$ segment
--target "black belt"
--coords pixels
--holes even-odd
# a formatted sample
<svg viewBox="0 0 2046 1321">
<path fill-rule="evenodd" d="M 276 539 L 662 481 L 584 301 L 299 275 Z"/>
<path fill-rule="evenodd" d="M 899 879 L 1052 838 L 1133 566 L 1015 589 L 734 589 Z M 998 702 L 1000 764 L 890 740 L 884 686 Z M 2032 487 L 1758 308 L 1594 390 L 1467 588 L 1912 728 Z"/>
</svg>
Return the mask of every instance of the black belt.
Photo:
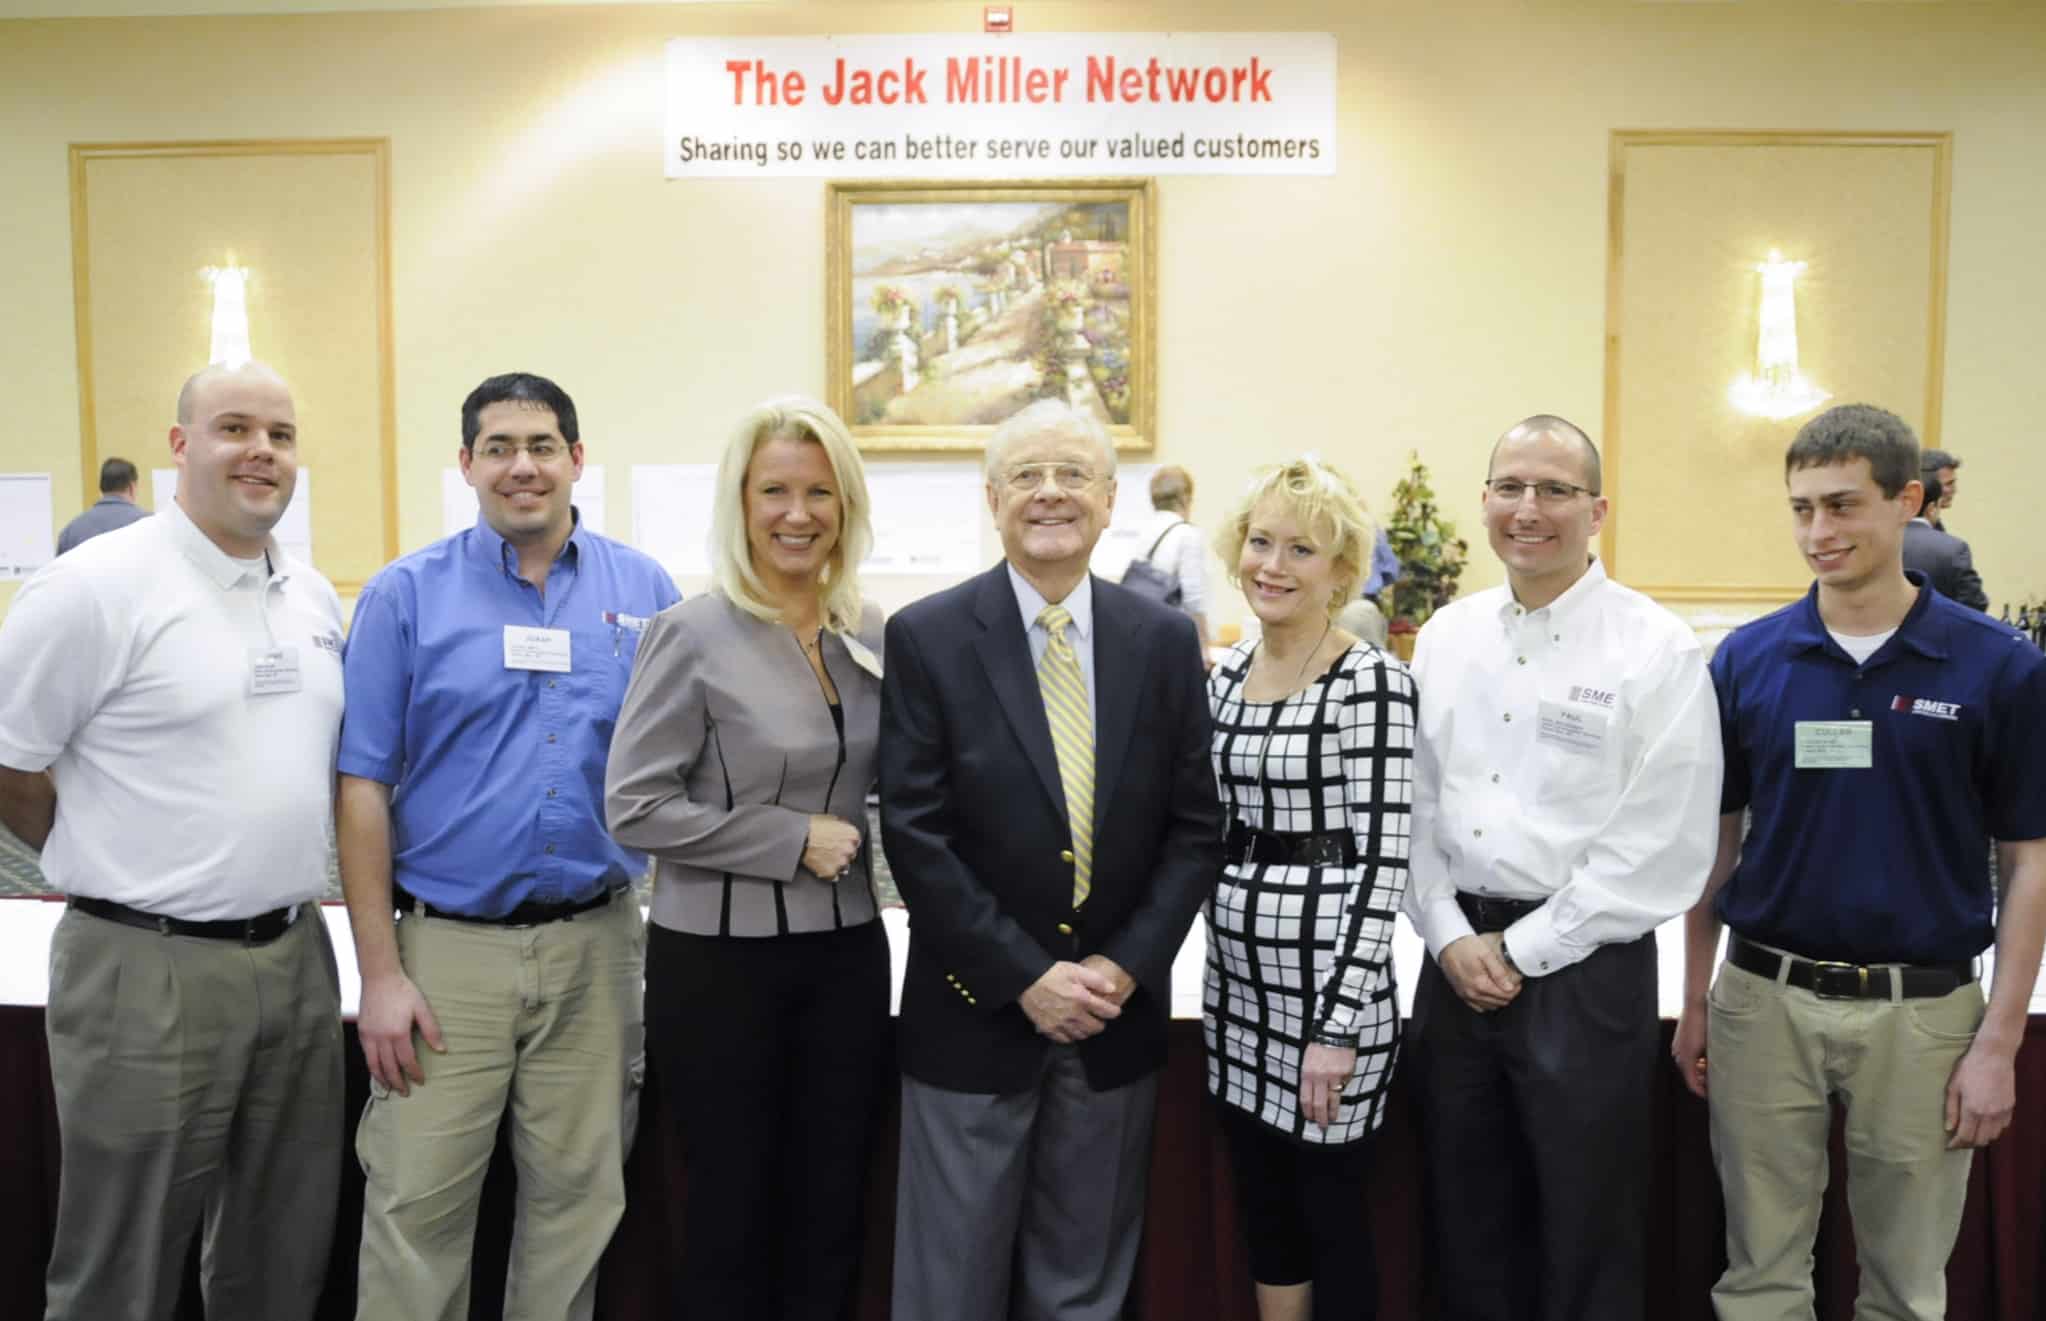
<svg viewBox="0 0 2046 1321">
<path fill-rule="evenodd" d="M 611 902 L 614 892 L 606 890 L 587 900 L 550 903 L 529 900 L 521 903 L 502 915 L 484 916 L 452 912 L 428 904 L 395 885 L 392 897 L 400 910 L 426 917 L 479 925 L 507 927 L 530 927 L 568 919 L 605 906 Z"/>
<path fill-rule="evenodd" d="M 1297 866 L 1356 866 L 1355 836 L 1348 831 L 1304 832 L 1275 832 L 1256 829 L 1232 819 L 1227 836 L 1226 849 L 1228 861 L 1234 863 Z"/>
<path fill-rule="evenodd" d="M 136 928 L 156 931 L 162 934 L 237 941 L 252 944 L 266 944 L 285 934 L 296 917 L 298 906 L 279 908 L 247 919 L 191 920 L 154 914 L 109 900 L 75 896 L 68 899 L 69 906 L 91 916 Z"/>
<path fill-rule="evenodd" d="M 1476 932 L 1482 933 L 1505 931 L 1519 920 L 1542 906 L 1547 901 L 1488 897 L 1458 892 L 1455 899 Z"/>
<path fill-rule="evenodd" d="M 1977 975 L 1973 961 L 1943 965 L 1867 964 L 1808 959 L 1776 953 L 1735 934 L 1730 937 L 1727 959 L 1733 966 L 1775 981 L 1787 960 L 1789 968 L 1785 983 L 1827 999 L 1890 999 L 1892 968 L 1897 973 L 1901 995 L 1906 998 L 1937 998 L 1976 980 Z"/>
</svg>

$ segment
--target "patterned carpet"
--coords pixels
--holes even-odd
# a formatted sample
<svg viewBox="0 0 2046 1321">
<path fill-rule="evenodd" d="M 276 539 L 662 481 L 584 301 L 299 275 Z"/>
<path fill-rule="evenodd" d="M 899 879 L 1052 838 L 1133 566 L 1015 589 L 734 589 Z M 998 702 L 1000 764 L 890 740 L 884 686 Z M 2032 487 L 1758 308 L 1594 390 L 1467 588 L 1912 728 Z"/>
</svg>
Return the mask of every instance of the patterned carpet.
<svg viewBox="0 0 2046 1321">
<path fill-rule="evenodd" d="M 50 892 L 33 853 L 4 827 L 0 825 L 0 897 L 46 894 Z M 901 902 L 885 859 L 877 843 L 874 852 L 876 881 L 882 906 L 899 906 Z M 329 897 L 338 900 L 341 893 L 334 860 L 329 858 Z M 868 825 L 871 838 L 879 839 L 878 814 L 870 803 Z"/>
</svg>

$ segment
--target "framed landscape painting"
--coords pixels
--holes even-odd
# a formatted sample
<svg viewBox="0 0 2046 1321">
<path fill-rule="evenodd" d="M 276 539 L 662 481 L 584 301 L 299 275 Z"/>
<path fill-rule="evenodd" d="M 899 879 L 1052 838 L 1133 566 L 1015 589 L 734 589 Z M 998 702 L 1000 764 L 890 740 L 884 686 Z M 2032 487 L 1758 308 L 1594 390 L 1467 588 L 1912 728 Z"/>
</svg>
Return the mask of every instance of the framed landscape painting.
<svg viewBox="0 0 2046 1321">
<path fill-rule="evenodd" d="M 1038 398 L 1061 397 L 1101 418 L 1120 449 L 1147 450 L 1155 440 L 1155 200 L 1148 179 L 1008 183 L 832 183 L 828 199 L 828 399 L 866 450 L 978 450 L 996 425 Z"/>
</svg>

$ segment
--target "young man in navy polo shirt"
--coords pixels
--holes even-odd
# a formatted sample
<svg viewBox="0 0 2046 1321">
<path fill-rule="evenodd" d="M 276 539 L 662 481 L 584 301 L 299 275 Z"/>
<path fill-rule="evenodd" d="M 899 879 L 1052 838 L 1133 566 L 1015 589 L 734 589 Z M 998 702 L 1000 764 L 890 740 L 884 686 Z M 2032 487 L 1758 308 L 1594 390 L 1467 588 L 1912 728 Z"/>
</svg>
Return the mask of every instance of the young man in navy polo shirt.
<svg viewBox="0 0 2046 1321">
<path fill-rule="evenodd" d="M 1826 1180 L 1831 1098 L 1846 1104 L 1849 1198 L 1861 1270 L 1857 1316 L 1942 1318 L 1946 1264 L 1959 1229 L 1972 1151 L 1997 1139 L 2014 1109 L 2014 1064 L 2046 929 L 2046 661 L 2011 628 L 1944 598 L 1902 566 L 1903 529 L 1919 505 L 1918 446 L 1907 424 L 1877 407 L 1850 405 L 1830 409 L 1802 427 L 1785 456 L 1793 535 L 1818 580 L 1805 599 L 1737 630 L 1712 659 L 1725 751 L 1720 850 L 1704 896 L 1687 918 L 1686 999 L 1672 1054 L 1688 1086 L 1709 1100 L 1713 1152 L 1726 1203 L 1728 1267 L 1713 1292 L 1721 1321 L 1811 1316 L 1811 1250 Z M 1986 1011 L 1974 958 L 1994 941 L 1997 959 Z M 1727 959 L 1706 991 L 1722 923 L 1731 928 Z M 1991 889 L 1988 841 L 1996 840 L 2000 896 Z"/>
</svg>

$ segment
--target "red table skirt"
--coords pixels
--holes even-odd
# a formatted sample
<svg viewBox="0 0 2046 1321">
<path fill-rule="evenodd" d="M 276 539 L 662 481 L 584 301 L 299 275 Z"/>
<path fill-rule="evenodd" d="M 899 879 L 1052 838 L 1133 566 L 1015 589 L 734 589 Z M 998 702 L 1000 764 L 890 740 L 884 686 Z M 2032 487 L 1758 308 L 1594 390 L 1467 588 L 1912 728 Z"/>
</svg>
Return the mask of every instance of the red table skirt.
<svg viewBox="0 0 2046 1321">
<path fill-rule="evenodd" d="M 1255 1311 L 1220 1137 L 1205 1101 L 1199 1023 L 1175 1021 L 1160 1099 L 1143 1256 L 1130 1315 L 1152 1321 L 1254 1321 Z M 2033 1017 L 2018 1062 L 2018 1115 L 2010 1131 L 1975 1163 L 1959 1243 L 1948 1268 L 1952 1321 L 2046 1321 L 2046 1017 Z M 32 1321 L 43 1313 L 42 1273 L 50 1248 L 59 1175 L 58 1144 L 41 1008 L 0 1007 L 0 1096 L 0 1187 L 7 1190 L 0 1244 L 0 1319 Z M 1723 1262 L 1722 1209 L 1710 1162 L 1703 1104 L 1682 1090 L 1672 1070 L 1661 1070 L 1653 1099 L 1656 1164 L 1649 1233 L 1651 1297 L 1645 1310 L 1659 1321 L 1710 1321 L 1709 1289 Z M 655 1123 L 647 1123 L 631 1160 L 628 1212 L 604 1263 L 597 1310 L 603 1321 L 673 1321 L 663 1306 L 685 1188 L 677 1152 Z M 1429 1317 L 1418 1147 L 1411 1102 L 1397 1083 L 1377 1148 L 1368 1216 L 1383 1277 L 1383 1316 L 1391 1321 Z M 886 1319 L 891 1256 L 895 1125 L 891 1113 L 873 1158 L 867 1196 L 868 1238 L 860 1318 Z M 472 1318 L 499 1317 L 509 1237 L 512 1176 L 502 1149 L 487 1181 L 477 1239 Z M 1825 1321 L 1850 1321 L 1856 1273 L 1843 1181 L 1835 1177 L 1815 1249 L 1818 1314 Z M 348 1154 L 321 1321 L 352 1321 L 363 1180 Z M 367 1081 L 351 1024 L 347 1032 L 350 1129 L 366 1096 Z M 185 1321 L 204 1316 L 193 1284 L 179 1315 Z M 1834 1169 L 1844 1169 L 1836 1125 Z M 660 1084 L 649 1078 L 648 1102 Z"/>
</svg>

